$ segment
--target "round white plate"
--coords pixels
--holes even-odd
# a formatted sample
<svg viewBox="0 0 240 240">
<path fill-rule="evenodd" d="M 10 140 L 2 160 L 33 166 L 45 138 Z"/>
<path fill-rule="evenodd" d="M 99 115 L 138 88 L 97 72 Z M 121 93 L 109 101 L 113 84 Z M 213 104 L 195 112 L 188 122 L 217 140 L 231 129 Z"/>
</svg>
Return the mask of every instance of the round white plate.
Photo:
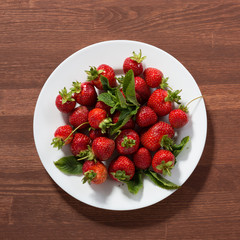
<svg viewBox="0 0 240 240">
<path fill-rule="evenodd" d="M 33 126 L 35 143 L 37 151 L 44 167 L 52 178 L 62 189 L 75 198 L 89 205 L 104 209 L 115 210 L 130 210 L 145 207 L 157 203 L 172 194 L 175 190 L 168 190 L 162 189 L 153 184 L 146 176 L 144 179 L 144 185 L 143 190 L 136 195 L 129 193 L 126 186 L 109 179 L 105 183 L 100 185 L 88 184 L 82 184 L 82 176 L 73 176 L 65 175 L 55 167 L 54 162 L 64 156 L 72 155 L 71 154 L 67 145 L 61 150 L 57 150 L 50 145 L 56 128 L 67 123 L 67 116 L 59 112 L 55 106 L 55 99 L 59 91 L 65 87 L 70 88 L 73 81 L 86 81 L 87 76 L 85 72 L 91 66 L 97 66 L 103 63 L 107 64 L 113 67 L 118 75 L 123 74 L 122 65 L 125 58 L 131 55 L 133 51 L 137 52 L 141 49 L 144 56 L 148 56 L 144 61 L 144 67 L 155 67 L 161 70 L 165 77 L 169 77 L 169 85 L 174 89 L 182 89 L 181 95 L 182 99 L 182 103 L 186 103 L 192 99 L 201 95 L 201 93 L 194 79 L 184 66 L 172 56 L 161 49 L 145 43 L 135 41 L 121 40 L 100 42 L 84 48 L 76 52 L 61 63 L 53 72 L 47 80 L 42 89 L 38 98 L 35 109 Z M 181 185 L 187 180 L 197 165 L 199 161 L 204 148 L 207 130 L 207 121 L 205 105 L 203 99 L 198 99 L 189 105 L 190 122 L 177 133 L 179 141 L 186 136 L 190 136 L 190 141 L 185 149 L 177 158 L 178 162 L 172 172 L 172 176 L 167 178 L 172 182 Z"/>
</svg>

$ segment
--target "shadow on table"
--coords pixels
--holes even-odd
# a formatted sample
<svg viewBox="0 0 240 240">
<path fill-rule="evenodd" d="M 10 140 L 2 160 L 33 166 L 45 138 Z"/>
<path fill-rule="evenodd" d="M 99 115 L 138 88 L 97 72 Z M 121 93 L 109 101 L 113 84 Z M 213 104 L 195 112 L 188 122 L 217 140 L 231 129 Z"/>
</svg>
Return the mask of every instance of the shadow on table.
<svg viewBox="0 0 240 240">
<path fill-rule="evenodd" d="M 78 201 L 67 194 L 62 194 L 62 190 L 57 187 L 59 192 L 61 190 L 61 195 L 66 202 L 76 211 L 80 214 L 84 215 L 86 218 L 104 225 L 115 227 L 126 228 L 139 228 L 150 225 L 159 224 L 165 221 L 169 218 L 173 218 L 177 214 L 182 211 L 186 211 L 191 204 L 191 203 L 207 182 L 208 177 L 211 167 L 211 162 L 213 158 L 214 146 L 214 131 L 212 122 L 210 114 L 208 112 L 208 131 L 206 143 L 204 151 L 199 164 L 184 185 L 178 190 L 167 198 L 160 202 L 148 207 L 136 210 L 128 211 L 117 211 L 105 210 L 97 208 L 92 207 Z"/>
</svg>

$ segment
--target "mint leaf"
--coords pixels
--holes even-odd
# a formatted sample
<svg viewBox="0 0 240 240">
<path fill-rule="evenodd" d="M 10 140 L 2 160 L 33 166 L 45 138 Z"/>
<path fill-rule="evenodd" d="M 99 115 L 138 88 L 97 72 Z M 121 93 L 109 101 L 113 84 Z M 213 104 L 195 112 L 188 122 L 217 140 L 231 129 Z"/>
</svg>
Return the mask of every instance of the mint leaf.
<svg viewBox="0 0 240 240">
<path fill-rule="evenodd" d="M 152 182 L 153 182 L 158 186 L 164 189 L 171 190 L 180 188 L 181 187 L 164 178 L 160 175 L 153 171 L 149 170 L 145 170 L 144 173 L 149 177 Z"/>
<path fill-rule="evenodd" d="M 176 158 L 178 156 L 180 152 L 181 152 L 188 142 L 190 138 L 188 137 L 190 136 L 187 136 L 182 139 L 180 144 L 179 145 L 175 144 L 172 146 L 173 150 L 173 154 Z"/>
<path fill-rule="evenodd" d="M 123 91 L 125 95 L 127 100 L 132 103 L 136 106 L 140 106 L 140 105 L 137 100 L 136 97 L 135 87 L 135 83 L 134 74 L 132 70 L 129 70 L 126 74 L 124 79 L 123 82 Z"/>
<path fill-rule="evenodd" d="M 113 99 L 112 98 L 111 94 L 110 94 L 106 92 L 102 93 L 98 96 L 98 101 L 102 101 L 103 102 L 109 106 L 114 107 L 115 105 L 115 103 Z"/>
<path fill-rule="evenodd" d="M 112 88 L 110 87 L 108 79 L 104 76 L 102 75 L 100 75 L 100 78 L 103 88 L 105 91 L 112 90 Z"/>
<path fill-rule="evenodd" d="M 117 99 L 122 109 L 123 108 L 127 108 L 126 100 L 121 92 L 119 88 L 118 89 L 117 87 L 116 92 Z"/>
<path fill-rule="evenodd" d="M 139 190 L 143 188 L 143 175 L 142 171 L 138 170 L 135 173 L 134 177 L 129 181 L 126 181 L 126 183 L 128 187 L 129 192 L 133 194 L 137 194 Z"/>
<path fill-rule="evenodd" d="M 77 175 L 82 173 L 82 167 L 83 163 L 78 161 L 77 160 L 75 156 L 66 156 L 68 157 L 63 157 L 58 160 L 55 162 L 54 163 L 57 168 L 64 173 L 67 174 Z"/>
</svg>

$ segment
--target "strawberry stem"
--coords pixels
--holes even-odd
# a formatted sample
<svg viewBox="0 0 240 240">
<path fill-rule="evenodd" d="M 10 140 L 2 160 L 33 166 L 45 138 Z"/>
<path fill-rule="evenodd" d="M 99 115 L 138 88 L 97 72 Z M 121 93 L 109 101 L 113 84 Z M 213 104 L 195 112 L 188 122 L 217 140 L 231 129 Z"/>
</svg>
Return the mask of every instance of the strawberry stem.
<svg viewBox="0 0 240 240">
<path fill-rule="evenodd" d="M 186 107 L 192 102 L 198 99 L 203 98 L 203 96 L 198 96 L 200 97 L 197 97 L 193 99 L 189 102 L 186 104 Z"/>
</svg>

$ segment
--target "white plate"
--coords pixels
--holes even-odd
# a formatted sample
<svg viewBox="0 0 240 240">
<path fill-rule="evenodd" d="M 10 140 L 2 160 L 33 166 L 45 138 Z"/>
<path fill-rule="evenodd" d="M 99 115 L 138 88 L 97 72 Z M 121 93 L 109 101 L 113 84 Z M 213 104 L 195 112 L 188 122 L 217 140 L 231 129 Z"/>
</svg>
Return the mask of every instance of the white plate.
<svg viewBox="0 0 240 240">
<path fill-rule="evenodd" d="M 110 65 L 115 69 L 117 74 L 123 74 L 122 69 L 122 65 L 125 58 L 131 55 L 133 50 L 137 52 L 141 49 L 143 54 L 148 57 L 144 61 L 145 67 L 154 67 L 158 68 L 163 72 L 165 77 L 169 77 L 169 84 L 174 89 L 182 89 L 181 97 L 184 104 L 192 99 L 201 95 L 201 93 L 194 79 L 182 64 L 169 54 L 158 48 L 148 44 L 140 42 L 123 40 L 101 42 L 84 48 L 76 52 L 61 63 L 52 73 L 44 85 L 37 100 L 34 116 L 34 124 L 33 122 L 35 144 L 40 158 L 45 169 L 56 183 L 69 194 L 75 198 L 89 205 L 104 209 L 115 210 L 130 210 L 145 207 L 156 203 L 171 195 L 174 191 L 159 188 L 146 178 L 144 180 L 144 188 L 136 196 L 129 193 L 126 186 L 113 181 L 109 179 L 102 185 L 96 185 L 82 184 L 81 180 L 83 176 L 68 176 L 64 174 L 56 168 L 53 162 L 64 156 L 71 155 L 70 151 L 65 146 L 64 151 L 55 149 L 50 145 L 54 132 L 58 126 L 66 124 L 66 116 L 60 113 L 55 106 L 55 99 L 59 90 L 65 87 L 70 88 L 73 81 L 86 81 L 86 75 L 84 70 L 88 70 L 90 66 L 97 66 L 103 63 Z M 186 136 L 190 136 L 191 141 L 184 150 L 178 157 L 178 161 L 172 172 L 172 176 L 167 178 L 175 183 L 181 185 L 187 180 L 197 165 L 199 161 L 204 148 L 207 130 L 207 121 L 205 105 L 203 98 L 192 102 L 189 106 L 190 122 L 178 132 L 178 138 L 179 140 Z"/>
</svg>

